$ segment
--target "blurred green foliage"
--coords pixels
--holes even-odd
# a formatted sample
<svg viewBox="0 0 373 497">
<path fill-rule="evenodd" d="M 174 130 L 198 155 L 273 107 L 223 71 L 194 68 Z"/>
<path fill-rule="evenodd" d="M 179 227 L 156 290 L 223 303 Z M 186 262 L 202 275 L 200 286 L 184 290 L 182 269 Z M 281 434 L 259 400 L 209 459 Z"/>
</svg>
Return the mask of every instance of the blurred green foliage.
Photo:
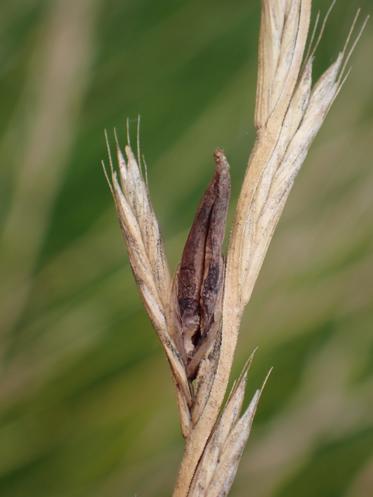
<svg viewBox="0 0 373 497">
<path fill-rule="evenodd" d="M 256 62 L 260 1 L 196 0 L 1 0 L 0 14 L 0 237 L 0 497 L 117 497 L 121 496 L 160 497 L 170 495 L 182 450 L 172 386 L 161 350 L 142 309 L 129 267 L 108 190 L 99 163 L 106 154 L 102 130 L 116 127 L 123 138 L 126 116 L 135 141 L 137 115 L 142 115 L 141 148 L 147 161 L 151 193 L 164 235 L 171 265 L 175 268 L 198 200 L 212 172 L 212 152 L 216 146 L 223 146 L 231 162 L 233 189 L 232 211 L 254 136 L 252 121 L 255 100 Z M 372 29 L 369 25 L 353 59 L 353 72 L 336 103 L 298 179 L 272 245 L 243 325 L 234 371 L 235 375 L 252 349 L 259 346 L 251 374 L 248 395 L 261 383 L 270 367 L 274 368 L 231 496 L 280 497 L 371 497 L 373 486 L 373 194 L 373 110 Z M 339 0 L 317 55 L 315 77 L 330 62 L 343 44 L 357 6 L 369 14 L 372 0 Z M 325 12 L 326 4 L 320 0 L 313 6 Z"/>
</svg>

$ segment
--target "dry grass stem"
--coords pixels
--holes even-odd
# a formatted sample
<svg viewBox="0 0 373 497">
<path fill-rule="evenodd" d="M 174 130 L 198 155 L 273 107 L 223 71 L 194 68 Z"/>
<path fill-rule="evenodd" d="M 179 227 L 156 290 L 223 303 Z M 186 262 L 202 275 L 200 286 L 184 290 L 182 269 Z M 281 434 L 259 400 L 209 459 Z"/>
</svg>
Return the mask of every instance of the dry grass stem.
<svg viewBox="0 0 373 497">
<path fill-rule="evenodd" d="M 348 63 L 367 21 L 351 43 L 360 12 L 356 16 L 344 48 L 316 83 L 311 82 L 313 61 L 334 2 L 328 12 L 318 35 L 319 13 L 307 48 L 311 14 L 311 0 L 262 0 L 262 12 L 259 51 L 259 67 L 255 121 L 257 137 L 239 197 L 226 262 L 222 253 L 230 189 L 229 165 L 222 150 L 215 151 L 215 173 L 200 203 L 183 252 L 180 265 L 173 280 L 170 275 L 157 220 L 151 205 L 147 183 L 142 176 L 139 140 L 136 159 L 129 143 L 125 148 L 125 158 L 115 135 L 119 172 L 114 170 L 109 146 L 111 175 L 107 177 L 114 199 L 121 228 L 127 245 L 130 263 L 146 309 L 165 350 L 176 386 L 182 431 L 185 438 L 185 451 L 173 497 L 222 497 L 227 495 L 233 482 L 263 388 L 257 390 L 245 412 L 241 413 L 248 373 L 252 358 L 248 362 L 223 408 L 243 311 L 250 298 L 270 242 L 296 177 L 316 136 L 345 80 Z"/>
</svg>

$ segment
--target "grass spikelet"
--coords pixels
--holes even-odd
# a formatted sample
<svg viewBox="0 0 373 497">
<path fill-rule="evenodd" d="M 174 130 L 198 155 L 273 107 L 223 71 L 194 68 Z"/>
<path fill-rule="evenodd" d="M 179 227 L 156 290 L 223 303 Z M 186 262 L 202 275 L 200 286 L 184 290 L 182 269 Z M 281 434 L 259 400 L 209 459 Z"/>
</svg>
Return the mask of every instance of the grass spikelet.
<svg viewBox="0 0 373 497">
<path fill-rule="evenodd" d="M 114 200 L 120 224 L 126 243 L 132 269 L 147 311 L 167 355 L 176 387 L 182 432 L 185 439 L 185 450 L 173 497 L 223 497 L 227 495 L 233 482 L 243 450 L 250 433 L 254 417 L 263 388 L 257 390 L 245 412 L 241 414 L 251 357 L 225 403 L 224 401 L 228 386 L 242 314 L 251 296 L 269 245 L 291 189 L 311 146 L 344 82 L 347 65 L 366 25 L 366 19 L 349 49 L 359 17 L 358 11 L 345 45 L 315 84 L 312 80 L 312 68 L 316 50 L 326 29 L 326 22 L 336 2 L 331 3 L 318 35 L 319 13 L 307 49 L 311 12 L 311 0 L 263 0 L 259 46 L 259 60 L 255 122 L 257 138 L 241 188 L 226 257 L 222 253 L 230 191 L 229 165 L 223 151 L 218 148 L 214 154 L 215 172 L 198 207 L 176 274 L 171 279 L 156 216 L 151 204 L 148 186 L 141 173 L 140 132 L 140 119 L 137 128 L 137 159 L 128 141 L 124 154 L 115 135 L 118 172 L 114 170 L 109 144 L 110 175 L 105 171 Z"/>
</svg>

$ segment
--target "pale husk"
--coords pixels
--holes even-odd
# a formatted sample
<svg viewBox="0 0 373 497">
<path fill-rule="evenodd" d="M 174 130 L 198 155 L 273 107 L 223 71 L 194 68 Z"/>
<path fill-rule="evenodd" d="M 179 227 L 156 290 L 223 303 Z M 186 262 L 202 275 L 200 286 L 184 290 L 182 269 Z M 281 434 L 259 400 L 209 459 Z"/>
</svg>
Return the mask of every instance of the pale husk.
<svg viewBox="0 0 373 497">
<path fill-rule="evenodd" d="M 193 374 L 188 370 L 187 351 L 197 345 L 189 340 L 187 350 L 181 335 L 180 299 L 176 299 L 178 272 L 172 284 L 158 224 L 139 165 L 129 145 L 125 146 L 126 160 L 117 142 L 118 174 L 114 171 L 110 156 L 111 176 L 108 180 L 115 202 L 120 223 L 128 249 L 129 259 L 147 311 L 166 353 L 176 386 L 182 431 L 185 438 L 185 450 L 173 497 L 224 497 L 229 492 L 245 445 L 250 433 L 254 416 L 263 388 L 255 393 L 246 411 L 241 416 L 250 359 L 222 410 L 227 389 L 242 315 L 250 298 L 269 245 L 296 177 L 316 136 L 344 82 L 346 66 L 365 26 L 366 20 L 350 50 L 348 46 L 359 15 L 356 17 L 344 48 L 316 83 L 312 84 L 312 69 L 315 51 L 325 27 L 330 8 L 317 38 L 315 27 L 308 50 L 306 48 L 311 16 L 311 0 L 262 0 L 262 11 L 259 50 L 259 62 L 255 119 L 257 138 L 250 158 L 238 201 L 225 266 L 220 254 L 224 233 L 218 224 L 217 244 L 209 247 L 218 262 L 220 276 L 225 268 L 225 279 L 219 278 L 220 286 L 213 301 L 215 321 L 211 335 L 193 357 Z M 206 194 L 210 208 L 217 201 L 210 187 Z M 228 171 L 228 162 L 220 149 L 215 155 Z M 192 227 L 199 236 L 211 227 L 197 224 Z M 194 240 L 189 235 L 188 242 L 203 250 L 200 238 Z M 193 250 L 187 253 L 193 271 L 202 264 L 193 265 Z M 219 200 L 225 205 L 229 196 L 227 187 L 226 197 Z"/>
</svg>

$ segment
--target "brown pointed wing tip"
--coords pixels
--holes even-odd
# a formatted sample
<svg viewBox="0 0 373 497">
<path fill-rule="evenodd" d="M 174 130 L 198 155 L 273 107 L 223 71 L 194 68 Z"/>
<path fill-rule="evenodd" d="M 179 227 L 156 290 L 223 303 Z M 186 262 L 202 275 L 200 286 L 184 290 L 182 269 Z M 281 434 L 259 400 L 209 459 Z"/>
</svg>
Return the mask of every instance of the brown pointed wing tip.
<svg viewBox="0 0 373 497">
<path fill-rule="evenodd" d="M 219 148 L 217 148 L 214 153 L 214 158 L 217 168 L 222 169 L 229 169 L 229 165 L 225 155 L 223 149 Z"/>
</svg>

